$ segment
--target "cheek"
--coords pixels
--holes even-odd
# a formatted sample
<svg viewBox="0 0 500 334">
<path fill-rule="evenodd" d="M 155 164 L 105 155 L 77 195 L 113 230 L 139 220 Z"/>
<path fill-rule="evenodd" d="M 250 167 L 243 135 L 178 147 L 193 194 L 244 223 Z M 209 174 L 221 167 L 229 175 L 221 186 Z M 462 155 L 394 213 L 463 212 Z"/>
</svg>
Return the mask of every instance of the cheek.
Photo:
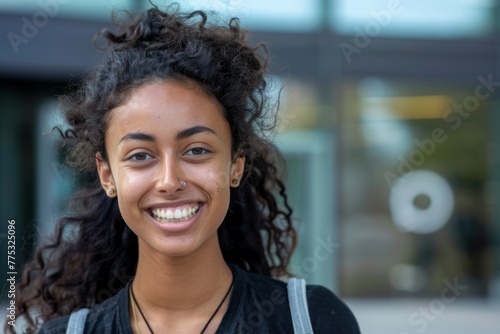
<svg viewBox="0 0 500 334">
<path fill-rule="evenodd" d="M 229 192 L 229 169 L 225 169 L 210 170 L 206 172 L 203 176 L 204 180 L 203 181 L 206 186 L 210 185 L 210 189 L 206 189 L 214 195 L 221 196 Z"/>
<path fill-rule="evenodd" d="M 209 176 L 212 182 L 216 185 L 218 194 L 224 191 L 228 191 L 229 190 L 230 176 L 230 169 L 231 168 L 227 167 L 226 168 L 222 168 L 218 170 L 211 171 L 210 175 Z"/>
<path fill-rule="evenodd" d="M 149 186 L 148 181 L 151 178 L 145 173 L 134 173 L 126 172 L 119 176 L 120 183 L 118 184 L 119 200 L 124 203 L 137 202 L 139 201 L 146 188 Z"/>
<path fill-rule="evenodd" d="M 222 194 L 226 191 L 229 191 L 231 162 L 228 158 L 214 160 L 210 163 L 205 165 L 188 165 L 185 174 L 189 180 L 190 178 L 206 191 L 213 195 L 218 194 Z"/>
</svg>

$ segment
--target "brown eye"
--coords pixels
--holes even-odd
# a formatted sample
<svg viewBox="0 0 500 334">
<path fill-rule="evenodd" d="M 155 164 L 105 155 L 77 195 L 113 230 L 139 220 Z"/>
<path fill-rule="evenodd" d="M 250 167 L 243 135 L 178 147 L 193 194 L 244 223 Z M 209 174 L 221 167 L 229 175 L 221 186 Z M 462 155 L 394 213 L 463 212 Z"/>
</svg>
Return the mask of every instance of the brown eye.
<svg viewBox="0 0 500 334">
<path fill-rule="evenodd" d="M 211 152 L 207 150 L 204 148 L 200 147 L 197 147 L 193 148 L 188 151 L 187 150 L 187 155 L 195 155 L 195 156 L 209 153 Z"/>
<path fill-rule="evenodd" d="M 142 152 L 132 155 L 129 159 L 129 160 L 134 161 L 144 161 L 148 160 L 152 158 L 152 156 L 146 153 Z"/>
</svg>

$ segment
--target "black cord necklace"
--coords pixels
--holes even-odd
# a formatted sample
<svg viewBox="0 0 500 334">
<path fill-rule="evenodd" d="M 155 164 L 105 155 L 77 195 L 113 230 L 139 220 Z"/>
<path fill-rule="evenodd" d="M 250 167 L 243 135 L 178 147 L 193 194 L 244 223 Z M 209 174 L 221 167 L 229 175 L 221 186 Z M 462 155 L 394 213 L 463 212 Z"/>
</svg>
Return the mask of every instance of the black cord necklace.
<svg viewBox="0 0 500 334">
<path fill-rule="evenodd" d="M 234 282 L 234 275 L 233 275 L 231 283 L 224 297 L 214 312 L 209 319 L 200 333 L 201 334 L 203 334 L 208 326 L 219 310 L 228 296 L 233 286 Z M 154 333 L 144 314 L 141 309 L 141 308 L 136 299 L 132 288 L 132 281 L 129 286 L 129 292 L 132 297 L 134 303 L 137 307 L 149 330 L 151 334 L 155 334 Z"/>
</svg>

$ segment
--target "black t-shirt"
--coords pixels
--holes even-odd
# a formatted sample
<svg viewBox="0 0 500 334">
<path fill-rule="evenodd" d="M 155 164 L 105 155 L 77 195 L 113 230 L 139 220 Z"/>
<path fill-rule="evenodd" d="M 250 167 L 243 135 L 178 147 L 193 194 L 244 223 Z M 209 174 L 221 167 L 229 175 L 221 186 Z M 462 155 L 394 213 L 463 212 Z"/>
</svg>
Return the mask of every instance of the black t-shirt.
<svg viewBox="0 0 500 334">
<path fill-rule="evenodd" d="M 272 334 L 285 333 L 289 334 L 294 332 L 288 300 L 286 283 L 267 277 L 246 272 L 234 266 L 230 266 L 234 275 L 234 286 L 227 311 L 220 324 L 216 334 L 230 333 L 245 334 Z M 306 289 L 310 319 L 315 334 L 329 333 L 340 334 L 356 334 L 360 332 L 356 319 L 348 307 L 334 294 L 329 290 L 321 286 L 313 285 L 308 285 Z M 104 302 L 91 308 L 85 324 L 85 333 L 112 334 L 132 334 L 129 318 L 128 305 L 128 282 L 125 288 Z M 65 334 L 69 316 L 64 316 L 50 321 L 43 325 L 39 334 Z"/>
</svg>

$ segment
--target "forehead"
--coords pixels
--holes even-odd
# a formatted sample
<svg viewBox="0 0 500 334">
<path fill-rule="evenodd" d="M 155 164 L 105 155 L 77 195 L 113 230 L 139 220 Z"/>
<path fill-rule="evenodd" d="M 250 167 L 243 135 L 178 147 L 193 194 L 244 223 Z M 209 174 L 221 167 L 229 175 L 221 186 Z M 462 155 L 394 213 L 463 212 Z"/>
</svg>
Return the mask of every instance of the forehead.
<svg viewBox="0 0 500 334">
<path fill-rule="evenodd" d="M 230 135 L 229 125 L 223 114 L 221 106 L 214 97 L 209 96 L 196 83 L 181 83 L 165 81 L 147 83 L 133 90 L 125 102 L 111 111 L 108 121 L 107 132 L 116 134 L 137 131 L 172 133 L 197 125 L 207 126 L 220 135 Z"/>
</svg>

